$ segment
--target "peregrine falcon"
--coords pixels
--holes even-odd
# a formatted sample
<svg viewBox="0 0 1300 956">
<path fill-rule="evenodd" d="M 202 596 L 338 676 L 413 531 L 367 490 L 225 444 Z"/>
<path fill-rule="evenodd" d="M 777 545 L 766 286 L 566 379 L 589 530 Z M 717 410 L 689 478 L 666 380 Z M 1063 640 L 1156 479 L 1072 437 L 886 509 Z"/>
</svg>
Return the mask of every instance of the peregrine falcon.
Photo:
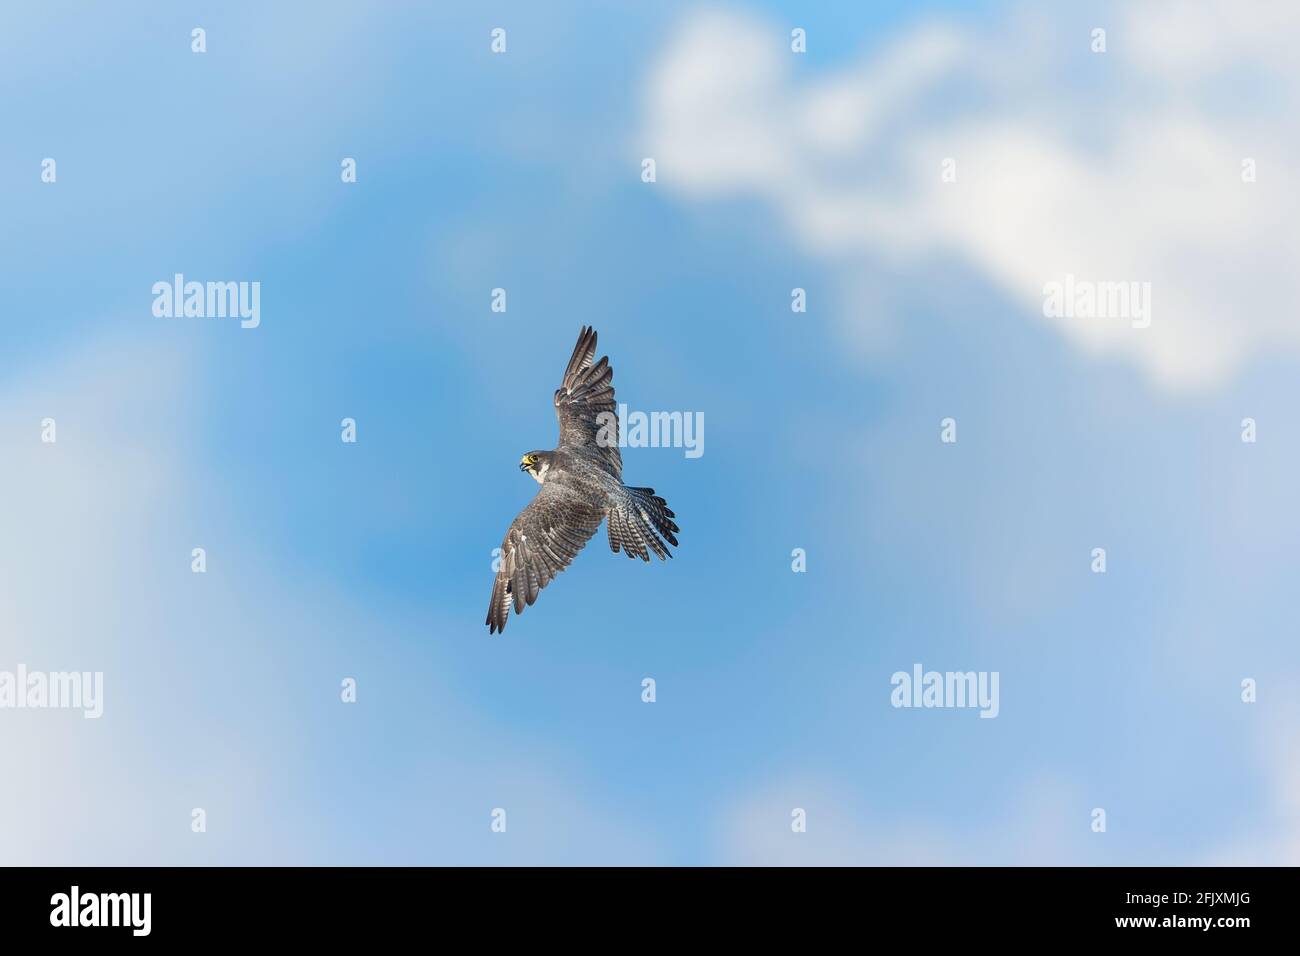
<svg viewBox="0 0 1300 956">
<path fill-rule="evenodd" d="M 610 548 L 648 562 L 651 550 L 662 560 L 672 556 L 667 545 L 677 546 L 675 515 L 653 489 L 623 485 L 617 413 L 608 356 L 594 361 L 598 336 L 592 328 L 583 326 L 553 401 L 560 428 L 558 447 L 550 451 L 532 451 L 521 457 L 520 470 L 528 472 L 541 486 L 531 503 L 514 519 L 501 545 L 500 560 L 486 620 L 490 634 L 504 631 L 512 604 L 517 615 L 568 565 L 606 519 Z"/>
</svg>

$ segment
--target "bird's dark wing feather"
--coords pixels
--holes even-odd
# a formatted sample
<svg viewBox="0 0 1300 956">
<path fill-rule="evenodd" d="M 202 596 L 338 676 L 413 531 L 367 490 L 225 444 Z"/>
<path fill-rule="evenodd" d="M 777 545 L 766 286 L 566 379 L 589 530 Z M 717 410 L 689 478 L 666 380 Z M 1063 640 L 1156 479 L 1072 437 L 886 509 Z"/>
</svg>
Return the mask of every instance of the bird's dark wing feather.
<svg viewBox="0 0 1300 956">
<path fill-rule="evenodd" d="M 618 443 L 620 427 L 612 382 L 613 372 L 606 356 L 595 362 L 597 334 L 592 328 L 583 326 L 560 386 L 555 393 L 554 402 L 560 427 L 559 449 L 585 449 L 595 453 L 614 477 L 621 479 L 621 456 Z"/>
<path fill-rule="evenodd" d="M 566 568 L 599 527 L 604 514 L 602 509 L 595 508 L 579 494 L 561 485 L 548 483 L 543 485 L 530 503 L 513 521 L 502 543 L 499 570 L 496 576 L 486 621 L 491 633 L 504 631 L 512 603 L 516 613 L 522 613 L 524 605 L 532 605 L 540 592 L 559 573 Z"/>
</svg>

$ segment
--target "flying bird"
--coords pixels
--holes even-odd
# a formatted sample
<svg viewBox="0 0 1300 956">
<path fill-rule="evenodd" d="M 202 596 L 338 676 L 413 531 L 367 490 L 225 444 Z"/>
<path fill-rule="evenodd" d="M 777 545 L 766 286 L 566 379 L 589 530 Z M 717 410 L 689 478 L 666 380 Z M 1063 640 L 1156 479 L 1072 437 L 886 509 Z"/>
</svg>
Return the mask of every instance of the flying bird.
<svg viewBox="0 0 1300 956">
<path fill-rule="evenodd" d="M 541 486 L 529 505 L 514 519 L 504 538 L 486 621 L 490 634 L 504 631 L 512 604 L 517 615 L 535 602 L 540 591 L 564 570 L 606 520 L 611 550 L 648 562 L 651 550 L 662 560 L 673 556 L 667 545 L 677 546 L 675 515 L 652 488 L 630 487 L 623 484 L 612 370 L 607 356 L 595 361 L 597 332 L 584 325 L 553 400 L 560 430 L 558 447 L 550 451 L 533 451 L 523 455 L 518 468 L 529 473 Z"/>
</svg>

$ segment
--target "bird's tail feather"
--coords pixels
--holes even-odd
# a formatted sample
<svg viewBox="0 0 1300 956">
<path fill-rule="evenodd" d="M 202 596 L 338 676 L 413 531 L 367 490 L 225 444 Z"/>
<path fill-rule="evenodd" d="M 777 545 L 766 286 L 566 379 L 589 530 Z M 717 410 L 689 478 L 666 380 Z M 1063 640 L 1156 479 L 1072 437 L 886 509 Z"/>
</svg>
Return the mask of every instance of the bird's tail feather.
<svg viewBox="0 0 1300 956">
<path fill-rule="evenodd" d="M 610 547 L 616 553 L 623 550 L 630 558 L 639 557 L 649 562 L 649 552 L 653 551 L 662 560 L 673 556 L 667 545 L 678 546 L 676 534 L 680 529 L 674 521 L 675 513 L 668 508 L 665 500 L 655 494 L 652 488 L 625 487 L 617 504 L 611 505 L 607 513 Z"/>
</svg>

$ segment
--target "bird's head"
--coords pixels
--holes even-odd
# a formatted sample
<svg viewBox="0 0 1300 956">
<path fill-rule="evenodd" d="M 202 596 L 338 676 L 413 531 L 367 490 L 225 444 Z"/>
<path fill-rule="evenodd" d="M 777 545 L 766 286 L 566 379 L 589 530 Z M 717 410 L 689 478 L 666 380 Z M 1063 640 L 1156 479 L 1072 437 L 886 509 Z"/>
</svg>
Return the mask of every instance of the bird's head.
<svg viewBox="0 0 1300 956">
<path fill-rule="evenodd" d="M 553 454 L 549 452 L 535 451 L 525 454 L 520 461 L 520 470 L 529 472 L 539 484 L 543 483 L 545 474 L 550 467 Z"/>
</svg>

